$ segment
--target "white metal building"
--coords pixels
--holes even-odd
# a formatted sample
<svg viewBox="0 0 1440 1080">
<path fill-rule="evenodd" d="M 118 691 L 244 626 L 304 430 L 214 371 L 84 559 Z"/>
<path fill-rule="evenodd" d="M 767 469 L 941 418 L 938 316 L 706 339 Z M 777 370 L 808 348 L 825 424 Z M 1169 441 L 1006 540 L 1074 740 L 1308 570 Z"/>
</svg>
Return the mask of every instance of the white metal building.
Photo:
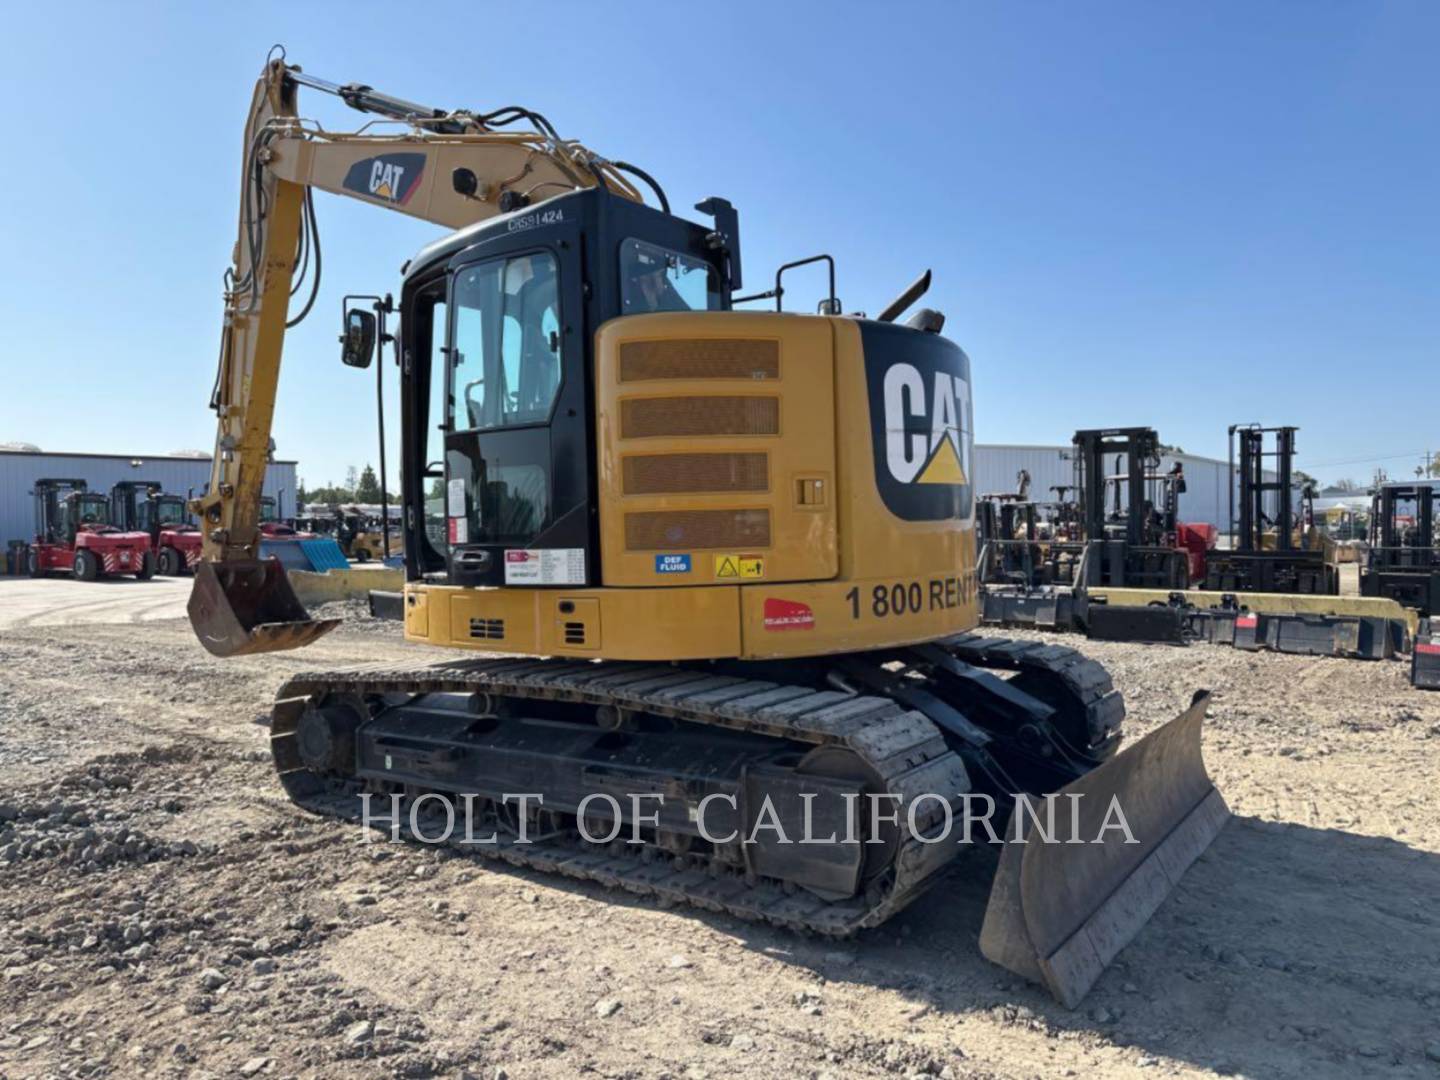
<svg viewBox="0 0 1440 1080">
<path fill-rule="evenodd" d="M 1074 485 L 1072 446 L 977 444 L 975 448 L 975 488 L 978 494 L 1015 492 L 1018 471 L 1027 470 L 1031 476 L 1030 497 L 1038 502 L 1052 501 L 1057 497 L 1051 488 L 1058 485 Z M 1168 471 L 1176 461 L 1182 463 L 1186 481 L 1186 492 L 1180 496 L 1179 512 L 1181 521 L 1213 524 L 1223 533 L 1229 529 L 1230 506 L 1226 477 L 1231 468 L 1226 461 L 1182 453 L 1163 455 L 1161 471 Z M 1232 476 L 1231 484 L 1238 498 L 1238 483 Z M 1276 474 L 1267 470 L 1266 477 L 1273 480 Z"/>
<path fill-rule="evenodd" d="M 33 483 L 41 478 L 83 479 L 91 491 L 108 494 L 112 486 L 121 480 L 156 481 L 166 492 L 189 497 L 200 495 L 208 485 L 211 465 L 210 456 L 202 452 L 155 455 L 80 454 L 45 452 L 34 447 L 0 444 L 0 552 L 6 550 L 9 540 L 33 540 L 35 525 Z M 280 516 L 293 516 L 295 511 L 296 461 L 277 461 L 268 468 L 263 492 L 276 498 Z"/>
</svg>

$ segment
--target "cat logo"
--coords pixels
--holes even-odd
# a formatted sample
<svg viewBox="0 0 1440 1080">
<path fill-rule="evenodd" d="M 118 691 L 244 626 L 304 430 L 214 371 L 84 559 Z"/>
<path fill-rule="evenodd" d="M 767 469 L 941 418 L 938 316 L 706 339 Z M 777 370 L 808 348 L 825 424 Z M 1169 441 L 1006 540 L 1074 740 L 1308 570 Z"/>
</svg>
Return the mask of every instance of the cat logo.
<svg viewBox="0 0 1440 1080">
<path fill-rule="evenodd" d="M 969 519 L 973 513 L 973 422 L 969 359 L 956 344 L 940 336 L 892 324 L 863 321 L 859 325 L 864 355 L 876 484 L 887 509 L 902 521 L 923 522 Z"/>
<path fill-rule="evenodd" d="M 345 189 L 395 205 L 406 205 L 417 188 L 424 170 L 425 155 L 416 153 L 393 153 L 365 159 L 354 163 L 348 171 L 343 184 Z"/>
<path fill-rule="evenodd" d="M 884 405 L 886 428 L 886 462 L 892 476 L 901 483 L 964 485 L 968 483 L 966 461 L 971 403 L 968 382 L 942 370 L 934 371 L 928 387 L 926 379 L 915 366 L 902 362 L 892 364 L 884 375 Z"/>
</svg>

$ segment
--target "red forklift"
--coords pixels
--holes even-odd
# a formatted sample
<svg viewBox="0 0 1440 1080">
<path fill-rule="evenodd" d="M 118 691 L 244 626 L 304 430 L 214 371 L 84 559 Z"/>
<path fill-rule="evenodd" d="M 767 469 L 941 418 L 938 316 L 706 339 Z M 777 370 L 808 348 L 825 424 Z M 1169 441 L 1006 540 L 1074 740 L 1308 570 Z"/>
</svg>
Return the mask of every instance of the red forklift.
<svg viewBox="0 0 1440 1080">
<path fill-rule="evenodd" d="M 70 479 L 42 479 L 35 482 L 36 535 L 27 555 L 27 570 L 32 577 L 42 577 L 54 572 L 69 572 L 76 580 L 93 581 L 102 576 L 133 575 L 141 581 L 154 575 L 155 563 L 148 533 L 121 530 L 112 521 L 109 499 L 104 494 L 88 492 L 86 481 Z"/>
<path fill-rule="evenodd" d="M 150 538 L 157 573 L 166 576 L 177 576 L 193 568 L 200 558 L 202 541 L 201 533 L 191 520 L 186 507 L 186 500 L 180 496 L 166 493 L 158 482 L 142 481 L 123 481 L 115 484 L 110 493 L 112 520 L 115 525 L 123 529 L 146 532 Z"/>
</svg>

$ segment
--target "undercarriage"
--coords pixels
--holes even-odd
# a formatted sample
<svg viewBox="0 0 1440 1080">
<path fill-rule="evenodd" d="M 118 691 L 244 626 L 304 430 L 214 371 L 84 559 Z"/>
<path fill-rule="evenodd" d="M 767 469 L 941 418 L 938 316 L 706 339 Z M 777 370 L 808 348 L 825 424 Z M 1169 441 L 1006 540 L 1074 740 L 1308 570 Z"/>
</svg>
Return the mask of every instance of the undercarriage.
<svg viewBox="0 0 1440 1080">
<path fill-rule="evenodd" d="M 840 936 L 881 923 L 911 902 L 965 849 L 950 832 L 959 810 L 994 806 L 994 830 L 1002 835 L 1010 796 L 1054 793 L 1115 753 L 1124 706 L 1103 668 L 1068 648 L 963 635 L 931 645 L 799 662 L 669 665 L 525 660 L 466 660 L 401 670 L 328 672 L 296 676 L 280 690 L 272 723 L 272 746 L 279 777 L 293 799 L 314 811 L 362 820 L 411 839 L 442 840 L 514 863 L 777 925 Z"/>
</svg>

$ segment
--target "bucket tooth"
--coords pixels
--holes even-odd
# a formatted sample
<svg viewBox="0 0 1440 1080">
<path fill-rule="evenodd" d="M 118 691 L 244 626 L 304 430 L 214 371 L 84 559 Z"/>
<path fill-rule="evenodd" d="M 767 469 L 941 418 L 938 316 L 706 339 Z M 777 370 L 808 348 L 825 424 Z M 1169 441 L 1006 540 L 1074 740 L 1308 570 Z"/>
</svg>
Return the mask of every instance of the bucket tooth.
<svg viewBox="0 0 1440 1080">
<path fill-rule="evenodd" d="M 1069 809 L 1075 805 L 1081 843 L 1006 842 L 981 930 L 980 949 L 988 959 L 1048 988 L 1068 1009 L 1076 1007 L 1115 956 L 1129 943 L 1169 895 L 1189 866 L 1207 849 L 1231 814 L 1205 769 L 1201 751 L 1201 730 L 1210 695 L 1202 690 L 1185 712 L 1056 793 L 1057 834 L 1070 837 Z M 1099 837 L 1113 798 L 1117 801 L 1136 843 L 1129 843 L 1120 828 L 1105 830 L 1103 844 L 1090 842 Z M 1084 796 L 1077 801 L 1061 798 L 1072 793 Z M 1031 820 L 1024 836 L 1035 831 Z"/>
<path fill-rule="evenodd" d="M 194 583 L 187 610 L 192 626 L 202 645 L 213 655 L 224 657 L 301 648 L 339 626 L 340 619 L 313 620 L 296 596 L 283 566 L 274 558 L 260 560 L 237 560 L 220 563 L 203 561 L 196 566 Z"/>
</svg>

